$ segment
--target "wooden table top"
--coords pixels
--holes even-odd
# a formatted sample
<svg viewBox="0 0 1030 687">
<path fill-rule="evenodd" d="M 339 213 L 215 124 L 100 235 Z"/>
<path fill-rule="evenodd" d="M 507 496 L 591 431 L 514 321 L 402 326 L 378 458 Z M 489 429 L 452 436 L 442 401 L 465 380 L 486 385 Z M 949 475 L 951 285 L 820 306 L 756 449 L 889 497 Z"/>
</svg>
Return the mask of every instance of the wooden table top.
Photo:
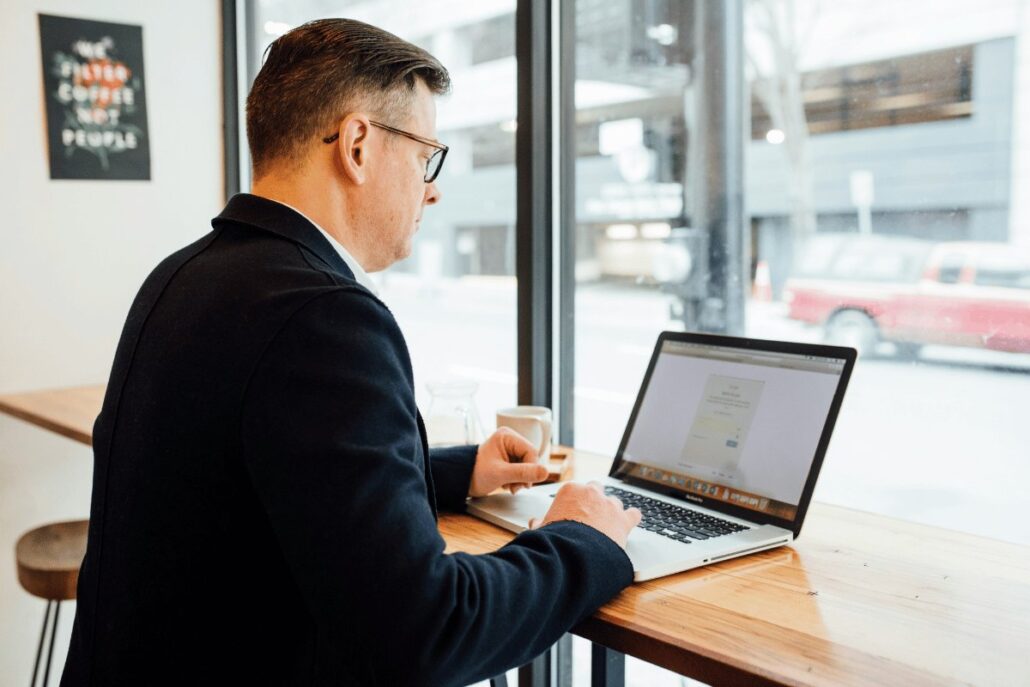
<svg viewBox="0 0 1030 687">
<path fill-rule="evenodd" d="M 814 502 L 799 540 L 790 546 L 634 585 L 573 630 L 578 635 L 682 674 L 713 684 L 884 685 L 978 684 L 987 685 L 1030 684 L 1030 548 Z M 0 396 L 0 410 L 87 444 L 104 393 L 101 386 Z M 511 533 L 465 515 L 442 514 L 439 525 L 451 551 L 492 552 L 512 539 Z M 578 479 L 604 476 L 610 459 L 577 450 L 573 472 Z"/>
<path fill-rule="evenodd" d="M 0 395 L 0 411 L 87 445 L 92 445 L 92 432 L 94 422 L 100 411 L 106 387 L 102 385 L 96 385 Z"/>
</svg>

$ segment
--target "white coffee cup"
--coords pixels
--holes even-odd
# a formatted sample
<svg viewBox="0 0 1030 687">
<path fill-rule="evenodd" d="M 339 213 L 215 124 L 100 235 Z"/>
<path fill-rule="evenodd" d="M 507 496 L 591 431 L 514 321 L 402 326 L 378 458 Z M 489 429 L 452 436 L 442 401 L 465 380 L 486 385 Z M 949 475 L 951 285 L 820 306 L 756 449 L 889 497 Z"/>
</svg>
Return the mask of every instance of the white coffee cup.
<svg viewBox="0 0 1030 687">
<path fill-rule="evenodd" d="M 545 463 L 549 461 L 551 446 L 552 424 L 552 412 L 548 407 L 527 405 L 514 407 L 498 410 L 496 416 L 497 427 L 509 427 L 521 435 L 538 448 L 538 462 Z"/>
</svg>

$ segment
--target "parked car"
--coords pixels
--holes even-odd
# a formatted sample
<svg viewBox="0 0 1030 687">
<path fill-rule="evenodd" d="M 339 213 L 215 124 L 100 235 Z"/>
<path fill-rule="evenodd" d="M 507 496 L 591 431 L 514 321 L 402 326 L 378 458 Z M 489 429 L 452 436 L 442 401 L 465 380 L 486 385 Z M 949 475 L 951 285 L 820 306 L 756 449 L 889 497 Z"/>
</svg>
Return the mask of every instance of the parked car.
<svg viewBox="0 0 1030 687">
<path fill-rule="evenodd" d="M 923 345 L 931 344 L 982 348 L 1013 352 L 1030 352 L 1030 249 L 999 243 L 973 242 L 934 243 L 898 237 L 830 234 L 813 236 L 805 247 L 793 276 L 785 283 L 784 296 L 791 318 L 822 326 L 828 341 L 856 347 L 861 353 L 873 353 L 880 341 L 891 341 L 899 355 L 916 356 Z"/>
</svg>

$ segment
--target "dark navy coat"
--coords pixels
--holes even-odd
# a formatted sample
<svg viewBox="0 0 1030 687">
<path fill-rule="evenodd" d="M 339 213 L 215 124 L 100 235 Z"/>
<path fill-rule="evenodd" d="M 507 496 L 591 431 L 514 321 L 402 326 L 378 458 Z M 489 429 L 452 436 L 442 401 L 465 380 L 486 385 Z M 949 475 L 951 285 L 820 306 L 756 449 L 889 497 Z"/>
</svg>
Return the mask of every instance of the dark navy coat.
<svg viewBox="0 0 1030 687">
<path fill-rule="evenodd" d="M 79 578 L 77 610 L 62 685 L 459 685 L 471 683 L 528 661 L 632 581 L 631 565 L 621 549 L 596 529 L 564 521 L 522 535 L 490 555 L 446 554 L 436 523 L 437 508 L 463 509 L 476 447 L 429 451 L 416 403 L 409 353 L 389 308 L 358 283 L 340 256 L 310 222 L 286 206 L 245 193 L 232 198 L 208 235 L 164 260 L 146 280 L 129 311 L 94 434 L 95 462 L 88 547 Z"/>
</svg>

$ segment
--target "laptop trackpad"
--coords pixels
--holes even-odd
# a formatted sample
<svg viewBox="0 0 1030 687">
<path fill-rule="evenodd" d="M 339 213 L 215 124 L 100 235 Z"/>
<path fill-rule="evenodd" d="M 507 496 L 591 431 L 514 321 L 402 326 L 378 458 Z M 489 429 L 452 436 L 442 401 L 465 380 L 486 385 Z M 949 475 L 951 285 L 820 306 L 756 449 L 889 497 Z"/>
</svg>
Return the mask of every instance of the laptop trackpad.
<svg viewBox="0 0 1030 687">
<path fill-rule="evenodd" d="M 497 494 L 470 500 L 467 507 L 469 514 L 506 529 L 517 533 L 527 529 L 531 518 L 542 519 L 554 501 L 541 489 L 528 489 L 515 495 L 505 494 Z"/>
</svg>

